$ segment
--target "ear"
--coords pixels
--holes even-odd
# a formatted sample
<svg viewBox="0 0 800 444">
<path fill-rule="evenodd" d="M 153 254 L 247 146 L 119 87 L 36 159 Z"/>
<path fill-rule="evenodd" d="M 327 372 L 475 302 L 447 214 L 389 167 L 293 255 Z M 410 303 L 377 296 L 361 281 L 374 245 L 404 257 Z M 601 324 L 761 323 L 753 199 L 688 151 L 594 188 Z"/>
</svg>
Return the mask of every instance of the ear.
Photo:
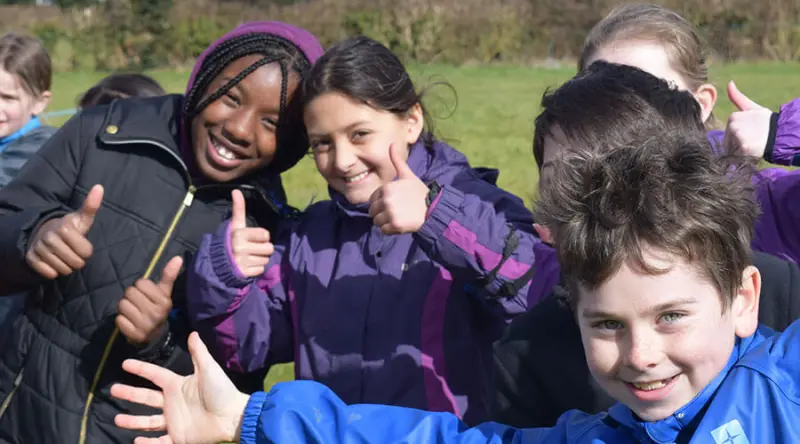
<svg viewBox="0 0 800 444">
<path fill-rule="evenodd" d="M 52 95 L 50 91 L 45 91 L 37 98 L 35 98 L 31 108 L 31 115 L 36 116 L 40 114 L 44 111 L 51 101 Z"/>
<path fill-rule="evenodd" d="M 424 118 L 421 105 L 417 102 L 409 111 L 406 116 L 407 136 L 407 142 L 409 145 L 415 143 L 419 138 L 424 128 Z"/>
<path fill-rule="evenodd" d="M 750 336 L 755 333 L 759 322 L 758 318 L 760 297 L 761 281 L 760 273 L 756 267 L 752 266 L 748 266 L 744 271 L 742 277 L 742 283 L 730 309 L 734 324 L 736 335 L 741 338 L 745 338 Z"/>
<path fill-rule="evenodd" d="M 537 223 L 534 223 L 534 228 L 538 235 L 541 240 L 545 243 L 552 246 L 553 244 L 553 238 L 551 232 L 547 227 Z"/>
<path fill-rule="evenodd" d="M 717 100 L 717 90 L 712 84 L 702 84 L 693 94 L 700 105 L 703 122 L 705 123 L 710 117 Z"/>
</svg>

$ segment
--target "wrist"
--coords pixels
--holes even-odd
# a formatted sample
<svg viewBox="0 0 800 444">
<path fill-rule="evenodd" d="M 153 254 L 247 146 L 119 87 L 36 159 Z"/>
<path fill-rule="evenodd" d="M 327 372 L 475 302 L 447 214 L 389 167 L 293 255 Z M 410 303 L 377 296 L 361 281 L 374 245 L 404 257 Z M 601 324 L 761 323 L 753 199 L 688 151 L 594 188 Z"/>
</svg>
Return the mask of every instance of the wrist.
<svg viewBox="0 0 800 444">
<path fill-rule="evenodd" d="M 249 401 L 250 396 L 237 391 L 231 403 L 230 409 L 225 421 L 226 428 L 225 437 L 225 442 L 240 442 L 241 436 L 242 423 L 245 410 Z"/>
</svg>

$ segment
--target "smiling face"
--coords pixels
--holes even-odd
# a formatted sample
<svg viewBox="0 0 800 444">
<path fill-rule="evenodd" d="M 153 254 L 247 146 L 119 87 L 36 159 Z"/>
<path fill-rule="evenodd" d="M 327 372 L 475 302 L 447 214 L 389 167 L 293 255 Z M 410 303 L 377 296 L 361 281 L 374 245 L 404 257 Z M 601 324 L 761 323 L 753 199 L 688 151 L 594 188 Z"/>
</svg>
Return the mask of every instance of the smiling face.
<svg viewBox="0 0 800 444">
<path fill-rule="evenodd" d="M 415 106 L 404 116 L 376 109 L 337 92 L 327 92 L 315 98 L 305 107 L 304 118 L 317 168 L 332 188 L 342 194 L 352 204 L 366 203 L 379 187 L 394 180 L 397 174 L 390 157 L 389 147 L 393 145 L 407 147 L 418 139 L 423 128 L 423 118 L 420 106 Z"/>
<path fill-rule="evenodd" d="M 276 153 L 276 132 L 280 108 L 282 74 L 279 65 L 271 63 L 260 67 L 248 75 L 221 97 L 211 103 L 191 121 L 191 134 L 198 168 L 206 177 L 217 182 L 229 182 L 267 166 Z M 251 55 L 237 59 L 227 66 L 210 84 L 204 93 L 203 98 L 218 90 L 241 72 L 264 57 L 260 55 Z M 287 83 L 287 102 L 299 84 L 296 75 L 291 74 Z"/>
<path fill-rule="evenodd" d="M 757 326 L 759 279 L 757 270 L 752 266 L 745 270 L 742 288 L 727 310 L 723 310 L 721 294 L 711 282 L 700 274 L 696 267 L 662 253 L 645 250 L 645 257 L 649 264 L 670 271 L 656 276 L 643 274 L 625 265 L 606 282 L 594 290 L 579 289 L 576 311 L 589 368 L 601 387 L 645 421 L 661 420 L 671 415 L 688 403 L 724 369 L 732 351 L 736 337 L 746 337 L 753 334 Z"/>
<path fill-rule="evenodd" d="M 23 87 L 19 77 L 8 72 L 0 67 L 0 139 L 13 134 L 29 122 L 32 117 L 42 112 L 49 102 L 50 96 L 50 91 L 45 91 L 39 98 L 33 95 Z"/>
</svg>

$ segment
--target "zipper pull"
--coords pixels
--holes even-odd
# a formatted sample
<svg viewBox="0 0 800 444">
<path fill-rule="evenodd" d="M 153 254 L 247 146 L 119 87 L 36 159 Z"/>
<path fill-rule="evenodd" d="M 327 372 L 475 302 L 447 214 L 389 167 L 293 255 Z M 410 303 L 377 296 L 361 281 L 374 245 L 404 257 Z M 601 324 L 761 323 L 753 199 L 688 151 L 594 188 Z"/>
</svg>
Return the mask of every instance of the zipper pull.
<svg viewBox="0 0 800 444">
<path fill-rule="evenodd" d="M 196 189 L 194 186 L 190 186 L 188 191 L 184 198 L 183 205 L 186 207 L 192 206 L 191 205 L 193 201 L 195 191 L 196 193 Z"/>
</svg>

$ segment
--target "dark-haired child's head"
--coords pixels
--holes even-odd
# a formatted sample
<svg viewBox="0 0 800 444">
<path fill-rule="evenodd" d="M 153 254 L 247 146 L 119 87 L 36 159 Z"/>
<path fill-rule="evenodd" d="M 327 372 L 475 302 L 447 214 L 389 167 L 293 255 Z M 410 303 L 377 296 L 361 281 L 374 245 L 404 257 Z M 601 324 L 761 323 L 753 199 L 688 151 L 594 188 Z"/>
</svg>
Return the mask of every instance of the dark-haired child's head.
<svg viewBox="0 0 800 444">
<path fill-rule="evenodd" d="M 717 91 L 708 79 L 707 47 L 696 28 L 678 13 L 660 5 L 650 4 L 625 4 L 614 9 L 591 29 L 584 42 L 577 69 L 581 72 L 598 60 L 634 66 L 666 80 L 679 89 L 690 92 L 701 106 L 701 118 L 709 127 L 715 124 L 712 113 L 717 97 Z"/>
<path fill-rule="evenodd" d="M 78 102 L 78 107 L 83 108 L 99 105 L 106 105 L 115 100 L 131 97 L 154 97 L 166 94 L 160 84 L 152 78 L 146 75 L 138 73 L 115 73 L 103 78 L 81 96 Z"/>
<path fill-rule="evenodd" d="M 333 189 L 343 194 L 348 201 L 355 204 L 367 202 L 374 191 L 396 177 L 396 170 L 389 155 L 391 146 L 402 149 L 403 157 L 407 158 L 409 147 L 420 139 L 430 137 L 430 131 L 425 131 L 425 125 L 430 124 L 410 76 L 399 59 L 387 48 L 370 38 L 359 36 L 342 41 L 328 49 L 315 65 L 303 85 L 304 119 L 317 168 Z"/>
<path fill-rule="evenodd" d="M 13 134 L 24 127 L 32 118 L 44 111 L 52 97 L 50 91 L 52 76 L 50 56 L 40 41 L 31 37 L 10 33 L 0 37 L 0 139 Z"/>
<path fill-rule="evenodd" d="M 316 38 L 305 30 L 281 22 L 253 22 L 239 26 L 212 44 L 200 58 L 191 76 L 184 103 L 184 111 L 198 168 L 203 175 L 217 182 L 228 182 L 257 172 L 279 173 L 291 167 L 305 155 L 308 144 L 303 128 L 300 108 L 292 100 L 296 89 L 322 50 Z"/>
<path fill-rule="evenodd" d="M 548 92 L 542 99 L 542 111 L 536 119 L 533 146 L 534 157 L 540 172 L 540 188 L 548 187 L 551 181 L 550 164 L 561 152 L 575 148 L 592 147 L 600 150 L 626 144 L 633 140 L 640 140 L 659 130 L 668 129 L 672 133 L 702 136 L 705 131 L 701 122 L 699 105 L 689 93 L 672 88 L 667 82 L 635 67 L 601 62 L 596 62 L 552 92 Z"/>
<path fill-rule="evenodd" d="M 552 162 L 551 185 L 542 190 L 535 214 L 536 220 L 550 228 L 568 289 L 568 297 L 580 328 L 589 368 L 597 381 L 614 398 L 630 407 L 642 420 L 651 421 L 667 418 L 690 401 L 726 367 L 737 338 L 751 336 L 757 327 L 760 275 L 752 265 L 750 247 L 757 210 L 749 175 L 722 162 L 713 153 L 703 134 L 680 134 L 665 128 L 612 148 L 590 146 L 566 151 Z"/>
</svg>

